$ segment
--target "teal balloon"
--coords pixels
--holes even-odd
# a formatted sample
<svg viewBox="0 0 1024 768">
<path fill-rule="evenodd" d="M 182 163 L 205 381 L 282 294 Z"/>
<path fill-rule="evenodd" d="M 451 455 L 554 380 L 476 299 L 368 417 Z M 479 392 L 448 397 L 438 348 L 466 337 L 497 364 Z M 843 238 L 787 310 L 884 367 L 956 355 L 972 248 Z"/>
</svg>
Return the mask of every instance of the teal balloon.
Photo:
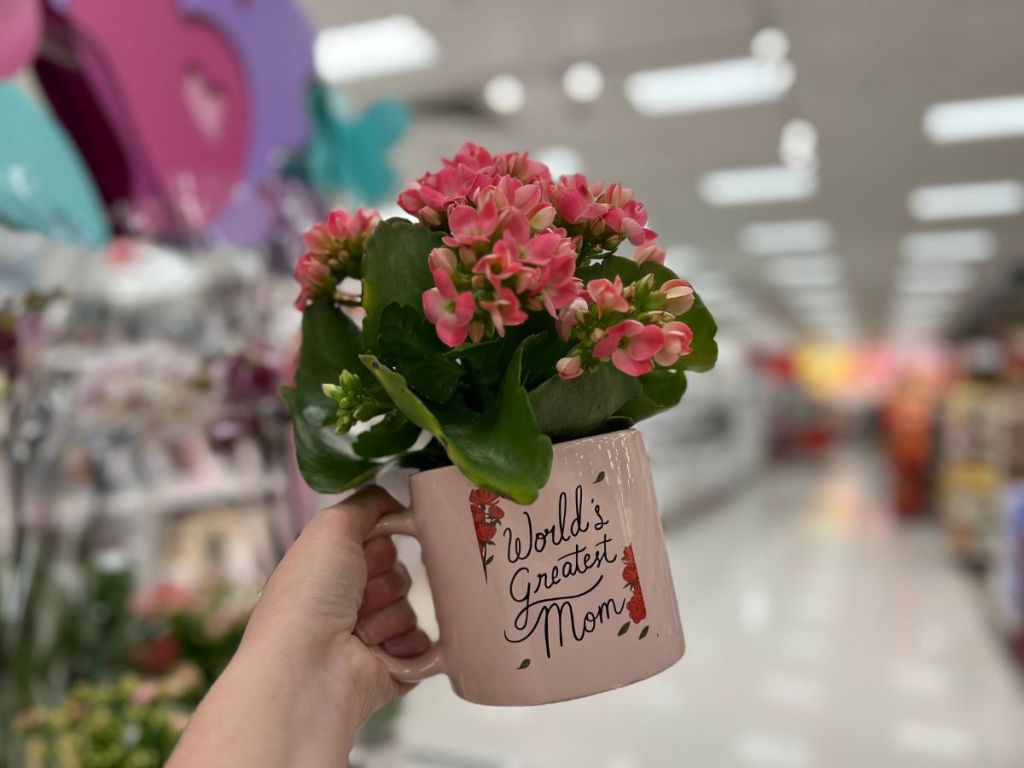
<svg viewBox="0 0 1024 768">
<path fill-rule="evenodd" d="M 389 161 L 388 153 L 404 134 L 409 124 L 409 112 L 404 104 L 393 100 L 383 100 L 373 103 L 358 117 L 350 118 L 338 94 L 318 86 L 313 92 L 312 103 L 315 130 L 304 157 L 305 174 L 309 183 L 315 188 L 326 193 L 345 191 L 371 203 L 378 202 L 394 190 L 398 176 Z"/>
<path fill-rule="evenodd" d="M 81 245 L 101 246 L 110 239 L 110 231 L 103 204 L 87 168 L 77 150 L 59 123 L 39 106 L 18 86 L 10 82 L 0 84 L 0 221 L 13 228 L 38 231 L 54 238 Z"/>
</svg>

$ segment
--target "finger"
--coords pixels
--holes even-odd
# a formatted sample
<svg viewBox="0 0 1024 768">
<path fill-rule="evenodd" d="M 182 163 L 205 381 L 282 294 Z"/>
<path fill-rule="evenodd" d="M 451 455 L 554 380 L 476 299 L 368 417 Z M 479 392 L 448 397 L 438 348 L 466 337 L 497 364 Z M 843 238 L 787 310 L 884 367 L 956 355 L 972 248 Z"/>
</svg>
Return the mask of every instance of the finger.
<svg viewBox="0 0 1024 768">
<path fill-rule="evenodd" d="M 411 577 L 403 564 L 397 563 L 393 569 L 369 580 L 363 594 L 363 599 L 359 612 L 359 616 L 365 616 L 378 611 L 406 596 L 411 585 Z"/>
<path fill-rule="evenodd" d="M 359 541 L 363 541 L 376 523 L 385 514 L 401 511 L 404 507 L 378 486 L 369 486 L 348 497 L 335 506 L 343 509 L 346 517 L 351 526 L 351 535 Z"/>
<path fill-rule="evenodd" d="M 356 623 L 356 633 L 362 642 L 369 646 L 378 645 L 413 630 L 417 623 L 415 613 L 406 598 L 385 607 L 380 610 L 362 617 Z"/>
<path fill-rule="evenodd" d="M 417 628 L 400 636 L 389 639 L 382 644 L 382 648 L 391 655 L 400 658 L 407 658 L 417 656 L 427 652 L 433 643 L 422 629 Z"/>
<path fill-rule="evenodd" d="M 391 537 L 383 536 L 371 540 L 365 544 L 364 549 L 368 578 L 372 579 L 393 569 L 397 559 L 397 550 Z"/>
</svg>

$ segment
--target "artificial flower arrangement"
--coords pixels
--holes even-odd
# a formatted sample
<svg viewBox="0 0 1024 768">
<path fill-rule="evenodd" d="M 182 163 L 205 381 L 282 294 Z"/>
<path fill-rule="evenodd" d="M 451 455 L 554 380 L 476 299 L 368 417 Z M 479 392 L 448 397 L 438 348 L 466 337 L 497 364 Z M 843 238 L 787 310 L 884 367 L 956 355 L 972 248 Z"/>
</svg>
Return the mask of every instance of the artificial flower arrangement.
<svg viewBox="0 0 1024 768">
<path fill-rule="evenodd" d="M 549 478 L 553 443 L 626 427 L 678 404 L 686 388 L 686 371 L 707 371 L 716 363 L 715 322 L 691 285 L 668 269 L 643 205 L 621 184 L 590 183 L 582 174 L 553 180 L 548 167 L 523 153 L 494 154 L 468 143 L 437 172 L 427 173 L 398 196 L 399 206 L 419 220 L 381 219 L 375 211 L 336 211 L 304 236 L 308 250 L 298 261 L 295 274 L 302 289 L 297 304 L 303 312 L 303 337 L 294 387 L 281 390 L 293 418 L 299 467 L 310 486 L 323 493 L 341 492 L 367 481 L 388 464 L 427 468 L 452 463 L 476 486 L 523 504 L 532 503 Z M 621 254 L 628 242 L 633 254 Z"/>
</svg>

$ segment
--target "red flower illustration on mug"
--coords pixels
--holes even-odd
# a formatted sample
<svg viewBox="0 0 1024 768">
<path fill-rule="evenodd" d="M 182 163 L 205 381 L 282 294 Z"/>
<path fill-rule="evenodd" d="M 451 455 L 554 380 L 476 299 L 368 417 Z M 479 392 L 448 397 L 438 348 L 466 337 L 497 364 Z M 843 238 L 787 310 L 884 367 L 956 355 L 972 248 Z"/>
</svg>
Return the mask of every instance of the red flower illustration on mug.
<svg viewBox="0 0 1024 768">
<path fill-rule="evenodd" d="M 500 498 L 496 493 L 483 489 L 477 488 L 472 490 L 469 495 L 470 507 L 485 577 L 487 579 L 487 567 L 493 560 L 493 555 L 488 555 L 487 548 L 495 545 L 494 539 L 505 513 L 498 503 Z"/>
<path fill-rule="evenodd" d="M 623 562 L 624 566 L 622 574 L 625 584 L 632 590 L 632 595 L 626 606 L 631 620 L 636 624 L 644 620 L 647 614 L 634 554 L 631 543 L 623 549 Z"/>
</svg>

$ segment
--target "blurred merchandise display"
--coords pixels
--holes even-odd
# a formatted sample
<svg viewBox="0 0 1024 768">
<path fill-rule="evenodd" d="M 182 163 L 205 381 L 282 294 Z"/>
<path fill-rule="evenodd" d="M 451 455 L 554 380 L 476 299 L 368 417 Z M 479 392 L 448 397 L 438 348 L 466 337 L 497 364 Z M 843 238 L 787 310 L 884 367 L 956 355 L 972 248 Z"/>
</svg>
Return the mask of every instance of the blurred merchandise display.
<svg viewBox="0 0 1024 768">
<path fill-rule="evenodd" d="M 942 513 L 952 551 L 964 561 L 976 567 L 984 567 L 992 558 L 998 546 L 1002 468 L 1000 461 L 1000 431 L 1003 426 L 1002 390 L 997 381 L 1000 369 L 998 342 L 983 340 L 966 347 L 964 359 L 965 376 L 951 390 L 945 404 L 942 421 L 942 466 L 941 475 Z"/>
</svg>

